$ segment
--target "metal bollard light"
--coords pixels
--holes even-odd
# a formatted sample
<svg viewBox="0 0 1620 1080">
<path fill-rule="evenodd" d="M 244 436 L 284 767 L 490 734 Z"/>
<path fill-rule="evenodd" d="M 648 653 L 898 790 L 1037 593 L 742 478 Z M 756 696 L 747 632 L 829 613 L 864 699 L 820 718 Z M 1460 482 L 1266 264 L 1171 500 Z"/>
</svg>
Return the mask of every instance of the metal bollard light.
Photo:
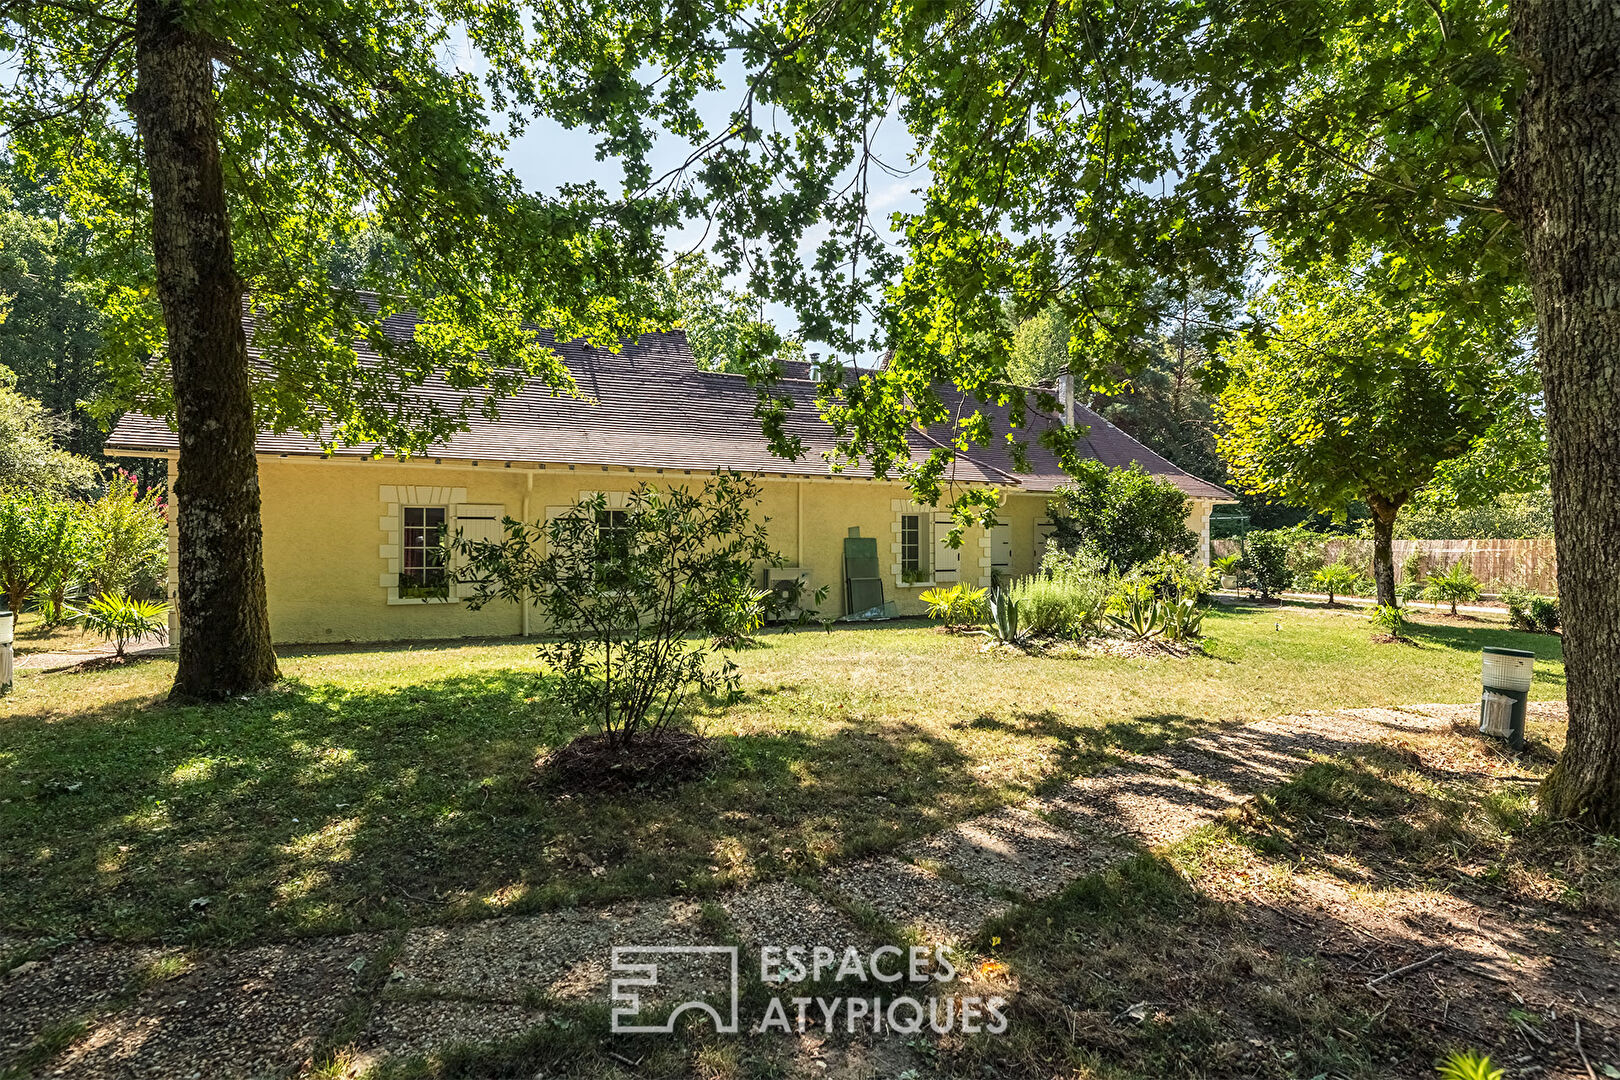
<svg viewBox="0 0 1620 1080">
<path fill-rule="evenodd" d="M 1491 647 L 1482 649 L 1482 691 L 1479 726 L 1480 733 L 1504 738 L 1515 751 L 1523 748 L 1527 700 L 1532 681 L 1534 653 L 1529 651 Z"/>
<path fill-rule="evenodd" d="M 0 605 L 0 695 L 10 690 L 13 682 L 13 645 L 16 616 L 3 605 Z"/>
</svg>

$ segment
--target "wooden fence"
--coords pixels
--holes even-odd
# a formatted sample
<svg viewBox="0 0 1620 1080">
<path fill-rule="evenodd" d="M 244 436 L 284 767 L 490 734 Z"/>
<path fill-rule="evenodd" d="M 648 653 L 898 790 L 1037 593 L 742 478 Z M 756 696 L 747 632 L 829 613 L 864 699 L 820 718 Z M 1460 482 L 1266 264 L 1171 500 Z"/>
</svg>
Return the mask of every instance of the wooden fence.
<svg viewBox="0 0 1620 1080">
<path fill-rule="evenodd" d="M 1557 594 L 1555 541 L 1551 538 L 1532 539 L 1398 540 L 1393 542 L 1393 552 L 1398 574 L 1413 550 L 1419 551 L 1418 574 L 1423 577 L 1432 570 L 1445 568 L 1460 560 L 1466 561 L 1487 592 L 1494 592 L 1505 586 L 1513 585 L 1551 595 Z M 1353 562 L 1366 567 L 1371 561 L 1371 540 L 1359 538 L 1341 538 L 1327 541 L 1322 550 L 1322 563 L 1331 563 L 1347 556 Z M 1236 538 L 1212 541 L 1212 553 L 1215 557 L 1238 552 L 1241 546 Z"/>
</svg>

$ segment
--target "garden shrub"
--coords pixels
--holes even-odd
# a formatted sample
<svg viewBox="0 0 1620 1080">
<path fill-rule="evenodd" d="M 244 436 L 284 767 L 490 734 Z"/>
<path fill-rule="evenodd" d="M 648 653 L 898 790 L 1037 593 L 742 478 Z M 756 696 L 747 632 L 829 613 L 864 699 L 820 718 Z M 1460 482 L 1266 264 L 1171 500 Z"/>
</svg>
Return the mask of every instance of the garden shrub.
<svg viewBox="0 0 1620 1080">
<path fill-rule="evenodd" d="M 1161 555 L 1136 568 L 1131 577 L 1145 585 L 1155 598 L 1169 602 L 1191 599 L 1197 604 L 1205 604 L 1217 585 L 1216 574 L 1179 553 Z"/>
<path fill-rule="evenodd" d="M 758 563 L 781 563 L 750 514 L 761 498 L 757 483 L 732 471 L 705 482 L 699 491 L 643 485 L 609 516 L 605 495 L 600 493 L 541 523 L 506 520 L 501 541 L 454 541 L 466 562 L 456 579 L 473 592 L 468 605 L 476 609 L 495 599 L 536 605 L 557 637 L 540 645 L 539 653 L 556 675 L 558 698 L 572 711 L 595 724 L 608 750 L 623 758 L 647 753 L 642 744 L 667 732 L 679 719 L 692 693 L 732 700 L 740 690 L 737 665 L 720 654 L 737 639 L 739 627 L 757 619 L 762 597 L 752 581 Z"/>
<path fill-rule="evenodd" d="M 1536 595 L 1530 600 L 1530 615 L 1537 630 L 1550 633 L 1558 629 L 1561 622 L 1559 600 L 1555 597 Z"/>
<path fill-rule="evenodd" d="M 149 599 L 162 596 L 168 549 L 168 537 L 165 500 L 160 489 L 142 492 L 133 473 L 116 469 L 109 479 L 107 492 L 83 508 L 83 525 L 90 553 L 82 570 L 89 589 L 97 594 L 111 593 Z"/>
<path fill-rule="evenodd" d="M 57 585 L 70 578 L 72 569 L 82 552 L 80 505 L 47 493 L 25 491 L 17 488 L 0 488 L 0 589 L 11 611 L 21 612 L 28 601 L 37 600 L 48 602 Z"/>
<path fill-rule="evenodd" d="M 1250 532 L 1245 538 L 1243 565 L 1247 582 L 1262 598 L 1271 599 L 1294 585 L 1294 574 L 1289 565 L 1291 546 L 1286 530 L 1263 530 Z"/>
<path fill-rule="evenodd" d="M 1556 630 L 1560 623 L 1559 606 L 1557 598 L 1544 596 L 1523 588 L 1510 586 L 1502 590 L 1499 596 L 1508 609 L 1511 625 L 1516 629 L 1534 632 L 1550 633 Z"/>
<path fill-rule="evenodd" d="M 1054 539 L 1065 551 L 1089 550 L 1101 556 L 1112 570 L 1123 571 L 1166 553 L 1192 553 L 1198 539 L 1187 527 L 1189 503 L 1185 495 L 1166 481 L 1149 475 L 1138 466 L 1114 469 L 1090 460 L 1079 463 L 1072 486 L 1061 488 L 1049 502 L 1049 513 L 1055 529 Z"/>
<path fill-rule="evenodd" d="M 1018 606 L 1021 623 L 1035 636 L 1080 639 L 1090 632 L 1101 617 L 1101 607 L 1106 605 L 1106 599 L 1073 583 L 1039 577 L 1020 579 L 1009 593 Z"/>
<path fill-rule="evenodd" d="M 1120 576 L 1111 571 L 1102 555 L 1086 551 L 1065 551 L 1054 543 L 1048 543 L 1039 573 L 1016 583 L 1011 591 L 1011 597 L 1019 603 L 1021 622 L 1035 635 L 1080 639 L 1097 631 L 1110 601 L 1120 587 Z"/>
</svg>

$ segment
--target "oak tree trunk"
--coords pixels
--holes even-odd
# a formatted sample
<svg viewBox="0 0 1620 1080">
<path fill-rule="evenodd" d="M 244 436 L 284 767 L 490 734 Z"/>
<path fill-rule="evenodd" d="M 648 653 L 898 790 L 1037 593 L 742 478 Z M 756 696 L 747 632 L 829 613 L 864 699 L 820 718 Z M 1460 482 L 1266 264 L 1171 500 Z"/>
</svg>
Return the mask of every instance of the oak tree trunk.
<svg viewBox="0 0 1620 1080">
<path fill-rule="evenodd" d="M 1610 832 L 1620 832 L 1620 59 L 1620 7 L 1611 0 L 1514 0 L 1512 33 L 1529 78 L 1519 104 L 1513 163 L 1503 185 L 1507 202 L 1524 233 L 1527 266 L 1537 314 L 1539 350 L 1547 412 L 1569 722 L 1565 751 L 1540 790 L 1541 805 L 1552 815 L 1579 818 Z"/>
<path fill-rule="evenodd" d="M 1376 587 L 1376 604 L 1381 605 L 1397 606 L 1395 574 L 1393 559 L 1393 528 L 1401 501 L 1393 501 L 1369 492 L 1366 499 L 1373 516 L 1373 575 Z"/>
<path fill-rule="evenodd" d="M 179 662 L 172 697 L 219 698 L 261 689 L 279 677 L 267 618 L 253 409 L 241 308 L 243 288 L 235 270 L 216 116 L 210 41 L 190 26 L 199 5 L 172 0 L 137 0 L 135 44 L 139 83 L 131 99 L 151 189 L 156 279 L 165 321 L 178 428 L 179 457 L 175 496 L 178 530 Z"/>
</svg>

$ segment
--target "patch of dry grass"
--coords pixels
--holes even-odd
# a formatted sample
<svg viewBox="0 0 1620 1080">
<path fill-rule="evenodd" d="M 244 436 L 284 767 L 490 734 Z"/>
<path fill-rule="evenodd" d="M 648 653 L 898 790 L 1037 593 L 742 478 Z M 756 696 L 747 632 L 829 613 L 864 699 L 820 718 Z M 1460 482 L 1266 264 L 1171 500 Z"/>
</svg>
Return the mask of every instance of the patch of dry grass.
<svg viewBox="0 0 1620 1080">
<path fill-rule="evenodd" d="M 235 940 L 454 920 L 643 896 L 710 895 L 722 887 L 816 871 L 830 863 L 895 848 L 915 838 L 1213 724 L 1311 708 L 1468 699 L 1478 692 L 1478 646 L 1509 643 L 1541 651 L 1536 697 L 1562 695 L 1558 640 L 1490 627 L 1420 627 L 1420 647 L 1374 646 L 1364 615 L 1271 607 L 1216 610 L 1206 619 L 1207 654 L 1186 659 L 1032 656 L 980 652 L 977 644 L 915 623 L 774 635 L 741 656 L 746 695 L 735 707 L 693 717 L 724 748 L 723 764 L 701 780 L 664 792 L 568 797 L 527 783 L 535 756 L 580 734 L 581 722 L 555 705 L 529 643 L 512 641 L 288 651 L 283 686 L 250 701 L 176 708 L 163 701 L 173 664 L 163 659 L 91 674 L 22 674 L 15 694 L 0 700 L 0 858 L 15 885 L 0 891 L 0 928 L 30 933 L 93 933 L 128 939 Z"/>
</svg>

